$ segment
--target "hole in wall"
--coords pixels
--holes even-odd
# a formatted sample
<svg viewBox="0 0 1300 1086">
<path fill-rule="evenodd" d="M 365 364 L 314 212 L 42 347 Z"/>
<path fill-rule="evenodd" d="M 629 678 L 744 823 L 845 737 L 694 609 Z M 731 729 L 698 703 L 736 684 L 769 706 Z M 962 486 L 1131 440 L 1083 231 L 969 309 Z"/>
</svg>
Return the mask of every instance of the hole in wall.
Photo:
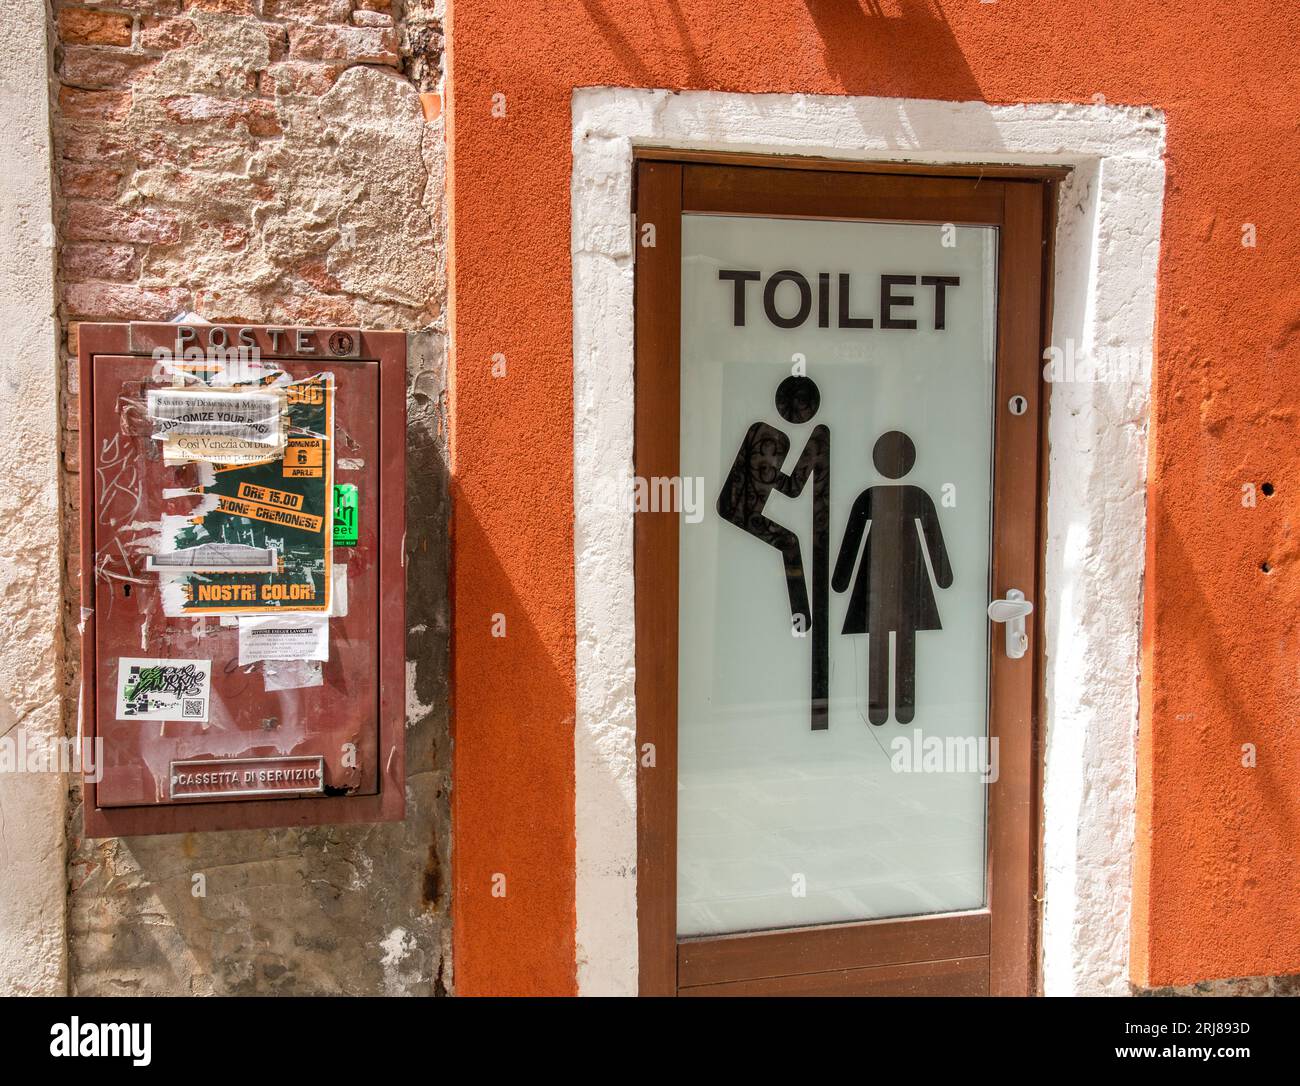
<svg viewBox="0 0 1300 1086">
<path fill-rule="evenodd" d="M 1264 482 L 1261 486 L 1262 493 L 1266 496 L 1271 497 L 1274 493 L 1274 486 L 1269 482 Z"/>
<path fill-rule="evenodd" d="M 1267 574 L 1271 572 L 1272 568 L 1269 562 L 1265 561 L 1260 564 L 1261 571 Z"/>
</svg>

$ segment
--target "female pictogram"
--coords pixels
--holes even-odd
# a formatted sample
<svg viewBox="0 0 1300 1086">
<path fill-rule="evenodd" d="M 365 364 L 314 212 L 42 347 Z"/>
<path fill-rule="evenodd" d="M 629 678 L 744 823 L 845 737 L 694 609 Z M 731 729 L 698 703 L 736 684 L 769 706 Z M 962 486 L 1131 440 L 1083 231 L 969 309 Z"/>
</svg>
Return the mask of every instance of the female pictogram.
<svg viewBox="0 0 1300 1086">
<path fill-rule="evenodd" d="M 911 723 L 915 712 L 915 632 L 942 628 L 926 560 L 927 553 L 939 588 L 947 589 L 954 581 L 934 502 L 921 487 L 903 484 L 871 486 L 860 494 L 853 505 L 833 573 L 832 586 L 838 593 L 846 591 L 857 567 L 842 634 L 868 634 L 868 719 L 872 725 L 883 725 L 889 716 L 889 634 L 895 634 L 894 685 L 895 716 L 899 724 Z M 889 431 L 876 441 L 872 459 L 879 474 L 899 480 L 912 469 L 917 454 L 912 440 L 903 432 Z"/>
</svg>

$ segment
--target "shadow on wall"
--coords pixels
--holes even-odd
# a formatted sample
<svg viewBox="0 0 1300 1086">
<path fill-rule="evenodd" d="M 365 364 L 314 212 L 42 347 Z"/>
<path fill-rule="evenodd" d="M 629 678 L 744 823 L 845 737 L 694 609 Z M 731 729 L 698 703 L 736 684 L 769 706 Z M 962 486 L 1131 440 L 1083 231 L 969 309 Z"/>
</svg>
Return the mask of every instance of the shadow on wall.
<svg viewBox="0 0 1300 1086">
<path fill-rule="evenodd" d="M 849 94 L 933 98 L 942 87 L 942 97 L 954 100 L 981 100 L 983 95 L 937 0 L 898 0 L 889 6 L 898 12 L 890 15 L 878 0 L 804 0 L 808 13 L 822 42 L 825 69 L 838 83 L 838 91 Z M 673 34 L 663 32 L 651 43 L 630 40 L 620 25 L 626 17 L 608 11 L 609 0 L 581 0 L 582 5 L 615 59 L 637 86 L 652 87 L 665 85 L 665 64 L 671 60 L 679 66 L 675 87 L 698 89 L 721 89 L 723 83 L 711 77 L 696 46 L 688 22 L 677 0 L 664 3 Z M 780 77 L 784 67 L 774 63 L 772 90 L 789 89 Z M 659 31 L 652 16 L 649 30 Z"/>
<path fill-rule="evenodd" d="M 456 794 L 456 928 L 468 936 L 454 945 L 460 995 L 550 996 L 576 994 L 574 807 L 574 705 L 572 619 L 572 590 L 545 599 L 536 591 L 532 570 L 549 579 L 555 537 L 539 538 L 527 515 L 517 519 L 512 533 L 502 526 L 513 509 L 537 498 L 536 467 L 516 467 L 498 449 L 465 451 L 458 454 L 471 475 L 496 471 L 515 477 L 507 497 L 500 482 L 495 507 L 476 506 L 471 485 L 457 491 L 455 514 L 457 601 L 456 685 L 455 734 L 457 780 L 469 783 Z"/>
<path fill-rule="evenodd" d="M 979 100 L 984 97 L 937 0 L 897 0 L 889 6 L 899 14 L 887 14 L 884 5 L 874 0 L 806 0 L 806 7 L 822 39 L 826 69 L 839 81 L 839 89 L 847 94 L 927 98 L 941 97 L 953 100 Z"/>
<path fill-rule="evenodd" d="M 69 968 L 72 994 L 447 994 L 451 986 L 449 904 L 450 749 L 448 699 L 448 473 L 446 465 L 445 352 L 441 334 L 411 335 L 408 370 L 407 615 L 407 817 L 403 823 L 208 833 L 89 841 L 82 837 L 79 788 L 70 804 Z"/>
<path fill-rule="evenodd" d="M 980 102 L 985 97 L 937 0 L 895 0 L 889 13 L 875 0 L 806 0 L 808 15 L 821 44 L 823 66 L 835 84 L 827 92 L 866 96 Z M 652 13 L 647 19 L 647 40 L 633 40 L 625 33 L 626 17 L 609 11 L 610 0 L 581 0 L 582 6 L 629 83 L 645 88 L 694 89 L 734 89 L 730 76 L 714 77 L 706 67 L 678 0 L 666 0 L 669 26 L 660 26 Z M 896 151 L 925 146 L 930 136 L 901 108 L 894 130 L 883 131 L 874 123 L 867 133 Z M 972 147 L 987 148 L 1001 146 L 993 125 L 977 110 L 959 119 Z M 769 86 L 743 89 L 774 92 L 791 90 L 787 63 L 773 63 Z"/>
</svg>

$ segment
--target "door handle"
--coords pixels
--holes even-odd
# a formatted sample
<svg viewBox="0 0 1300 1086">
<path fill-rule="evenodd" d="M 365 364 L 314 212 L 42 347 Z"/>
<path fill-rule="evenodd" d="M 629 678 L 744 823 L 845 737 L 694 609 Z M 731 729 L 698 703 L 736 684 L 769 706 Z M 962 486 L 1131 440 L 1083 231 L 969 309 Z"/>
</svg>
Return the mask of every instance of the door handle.
<svg viewBox="0 0 1300 1086">
<path fill-rule="evenodd" d="M 1029 647 L 1024 618 L 1033 611 L 1033 603 L 1026 599 L 1022 591 L 1013 588 L 1008 590 L 1004 599 L 993 600 L 988 606 L 988 616 L 992 621 L 1005 624 L 1005 645 L 1007 657 L 1013 659 L 1022 658 Z"/>
</svg>

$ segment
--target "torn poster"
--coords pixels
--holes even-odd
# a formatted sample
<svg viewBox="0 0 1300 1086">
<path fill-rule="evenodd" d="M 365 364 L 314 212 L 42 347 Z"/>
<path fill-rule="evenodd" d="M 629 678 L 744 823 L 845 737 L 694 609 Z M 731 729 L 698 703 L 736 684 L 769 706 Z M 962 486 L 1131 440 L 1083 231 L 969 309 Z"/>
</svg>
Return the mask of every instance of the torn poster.
<svg viewBox="0 0 1300 1086">
<path fill-rule="evenodd" d="M 162 552 L 183 552 L 209 543 L 233 545 L 277 553 L 275 570 L 186 571 L 163 575 L 163 610 L 168 616 L 197 615 L 269 614 L 287 611 L 330 614 L 332 590 L 333 374 L 324 373 L 277 387 L 288 405 L 287 447 L 272 458 L 248 464 L 217 464 L 212 467 L 210 484 L 201 487 L 205 502 L 191 517 L 165 517 Z M 298 474 L 290 462 L 289 450 L 303 446 L 316 449 L 319 464 L 311 474 Z"/>
<path fill-rule="evenodd" d="M 269 461 L 273 457 L 274 449 L 261 442 L 220 435 L 169 433 L 163 440 L 163 458 L 165 464 L 180 464 L 194 461 L 241 466 Z"/>
<path fill-rule="evenodd" d="M 151 389 L 146 392 L 146 408 L 155 441 L 169 442 L 181 436 L 199 436 L 209 439 L 222 438 L 240 443 L 244 446 L 261 446 L 264 456 L 279 455 L 285 444 L 286 401 L 284 386 L 263 386 L 253 389 L 213 388 L 183 388 Z"/>
<path fill-rule="evenodd" d="M 278 554 L 274 548 L 258 547 L 235 543 L 208 542 L 189 548 L 147 556 L 146 569 L 152 572 L 200 571 L 205 572 L 272 572 L 278 569 Z"/>
<path fill-rule="evenodd" d="M 259 661 L 310 660 L 326 661 L 329 654 L 329 617 L 325 615 L 297 614 L 286 614 L 271 616 L 240 616 L 239 621 L 239 666 L 243 667 Z"/>
<path fill-rule="evenodd" d="M 323 686 L 323 674 L 321 662 L 296 660 L 295 661 L 267 661 L 262 664 L 264 687 L 265 692 L 283 691 Z"/>
<path fill-rule="evenodd" d="M 211 660 L 156 658 L 123 658 L 119 659 L 117 697 L 117 720 L 134 720 L 207 722 L 210 697 Z"/>
</svg>

